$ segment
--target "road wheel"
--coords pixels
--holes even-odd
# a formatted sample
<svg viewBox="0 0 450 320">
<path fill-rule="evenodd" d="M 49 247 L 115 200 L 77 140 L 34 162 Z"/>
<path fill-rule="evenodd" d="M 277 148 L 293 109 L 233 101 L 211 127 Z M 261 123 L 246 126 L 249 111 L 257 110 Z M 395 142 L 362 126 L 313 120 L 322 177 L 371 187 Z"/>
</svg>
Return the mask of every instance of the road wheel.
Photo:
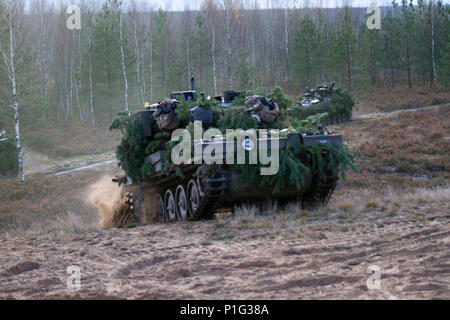
<svg viewBox="0 0 450 320">
<path fill-rule="evenodd" d="M 174 221 L 176 221 L 177 216 L 176 215 L 176 207 L 175 198 L 171 190 L 167 190 L 165 194 L 164 205 L 166 213 L 166 217 L 167 217 L 169 222 Z"/>
<path fill-rule="evenodd" d="M 197 184 L 194 180 L 190 180 L 188 184 L 187 193 L 188 206 L 188 210 L 190 218 L 194 219 L 196 218 L 198 214 L 198 210 L 200 203 L 200 195 L 199 190 Z"/>
<path fill-rule="evenodd" d="M 166 213 L 164 202 L 162 197 L 159 193 L 157 196 L 158 208 L 157 207 L 158 213 L 158 218 L 159 222 L 163 223 L 168 221 L 168 219 Z"/>
<path fill-rule="evenodd" d="M 184 187 L 181 185 L 179 185 L 176 190 L 175 200 L 177 217 L 178 219 L 183 221 L 187 219 L 188 215 L 188 203 L 186 193 Z"/>
</svg>

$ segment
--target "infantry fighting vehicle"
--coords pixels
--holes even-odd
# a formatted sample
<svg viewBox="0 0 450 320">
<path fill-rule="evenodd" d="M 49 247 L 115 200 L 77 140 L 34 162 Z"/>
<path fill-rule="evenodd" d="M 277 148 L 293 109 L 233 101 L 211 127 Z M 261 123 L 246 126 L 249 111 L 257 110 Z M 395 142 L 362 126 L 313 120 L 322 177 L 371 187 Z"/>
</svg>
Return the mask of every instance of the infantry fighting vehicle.
<svg viewBox="0 0 450 320">
<path fill-rule="evenodd" d="M 319 85 L 313 89 L 306 87 L 305 92 L 298 102 L 298 107 L 290 110 L 290 113 L 297 118 L 304 119 L 311 115 L 327 113 L 328 115 L 323 121 L 325 125 L 340 124 L 351 120 L 354 102 L 349 94 L 336 86 L 334 81 L 328 83 L 324 83 Z"/>
<path fill-rule="evenodd" d="M 174 120 L 174 109 L 181 108 L 175 98 L 188 97 L 195 102 L 199 98 L 194 90 L 171 94 L 173 99 L 159 104 L 157 108 L 148 108 L 132 116 L 138 123 L 143 141 L 149 145 L 164 136 L 166 140 L 157 149 L 145 154 L 144 165 L 151 167 L 150 171 L 141 175 L 139 181 L 128 174 L 114 179 L 122 189 L 122 200 L 115 213 L 113 222 L 116 227 L 122 227 L 134 222 L 148 222 L 152 221 L 167 222 L 182 220 L 195 220 L 212 218 L 218 208 L 231 207 L 237 203 L 265 201 L 269 199 L 282 202 L 300 200 L 304 206 L 313 206 L 327 203 L 337 184 L 339 178 L 340 164 L 330 160 L 332 149 L 342 147 L 343 140 L 341 135 L 330 132 L 320 126 L 317 131 L 302 132 L 283 130 L 277 144 L 269 129 L 267 137 L 245 136 L 231 141 L 219 136 L 206 140 L 200 139 L 191 142 L 193 149 L 202 150 L 214 150 L 214 157 L 223 159 L 223 164 L 207 164 L 202 161 L 202 155 L 192 153 L 191 161 L 186 161 L 181 165 L 166 166 L 170 152 L 169 133 L 176 127 L 182 127 L 181 121 Z M 276 192 L 271 182 L 259 183 L 245 179 L 251 170 L 245 170 L 227 162 L 227 156 L 234 158 L 239 152 L 250 153 L 253 149 L 269 151 L 271 155 L 275 153 L 293 156 L 300 161 L 300 174 L 292 169 L 283 168 L 284 163 L 281 156 L 280 160 L 281 174 L 286 183 Z M 260 128 L 271 128 L 265 121 L 271 121 L 271 115 L 279 113 L 276 103 L 262 97 L 253 97 L 248 100 L 251 107 L 247 112 L 260 121 Z M 197 107 L 190 110 L 190 121 L 198 120 L 210 127 L 214 127 L 215 123 L 212 119 L 210 110 Z M 320 173 L 317 169 L 317 154 L 310 152 L 315 146 L 321 146 L 320 155 L 325 162 Z M 233 108 L 222 108 L 222 114 Z M 160 119 L 161 115 L 165 116 L 159 122 L 154 119 Z M 128 153 L 134 148 L 126 147 Z M 123 161 L 123 155 L 119 159 Z"/>
</svg>

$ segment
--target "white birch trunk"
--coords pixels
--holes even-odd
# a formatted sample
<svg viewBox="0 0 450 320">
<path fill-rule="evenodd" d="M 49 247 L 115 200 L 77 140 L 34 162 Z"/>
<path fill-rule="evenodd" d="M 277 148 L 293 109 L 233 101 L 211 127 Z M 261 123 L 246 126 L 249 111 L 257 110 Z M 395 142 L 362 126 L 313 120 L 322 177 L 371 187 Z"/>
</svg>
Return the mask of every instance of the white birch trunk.
<svg viewBox="0 0 450 320">
<path fill-rule="evenodd" d="M 214 90 L 216 96 L 218 95 L 217 90 L 217 85 L 216 68 L 215 49 L 215 33 L 214 22 L 212 22 L 212 53 L 213 71 Z"/>
<path fill-rule="evenodd" d="M 432 44 L 432 57 L 433 73 L 433 77 L 434 85 L 436 86 L 438 85 L 437 78 L 436 70 L 435 55 L 435 48 L 434 29 L 434 22 L 432 8 L 430 4 L 431 25 L 432 37 L 431 36 Z"/>
<path fill-rule="evenodd" d="M 144 48 L 141 52 L 142 70 L 142 85 L 143 99 L 147 99 L 147 95 L 146 78 L 146 72 L 145 55 L 145 46 Z"/>
<path fill-rule="evenodd" d="M 71 58 L 69 67 L 70 69 L 69 78 L 70 76 L 70 89 L 69 93 L 70 109 L 70 114 L 72 118 L 74 116 L 73 105 L 73 92 L 74 88 L 73 77 L 73 57 L 74 56 L 70 55 Z M 73 47 L 72 48 L 73 50 Z"/>
<path fill-rule="evenodd" d="M 142 89 L 141 78 L 141 73 L 140 58 L 141 60 L 140 54 L 140 50 L 138 37 L 137 32 L 137 23 L 136 21 L 137 17 L 135 16 L 133 20 L 134 20 L 134 38 L 135 44 L 136 64 L 137 85 L 137 92 L 138 96 L 142 101 L 143 104 L 145 104 L 145 100 Z"/>
<path fill-rule="evenodd" d="M 92 67 L 92 39 L 91 30 L 89 30 L 89 40 L 88 38 L 89 44 L 89 82 L 90 100 L 91 120 L 92 129 L 93 128 L 95 128 L 95 123 L 94 102 L 94 93 L 93 88 Z"/>
<path fill-rule="evenodd" d="M 288 86 L 289 86 L 290 81 L 290 77 L 289 58 L 289 30 L 288 26 L 289 20 L 288 13 L 288 9 L 285 9 L 285 43 L 286 61 L 286 67 Z"/>
<path fill-rule="evenodd" d="M 152 36 L 153 28 L 152 24 L 153 12 L 151 12 L 149 16 L 149 35 L 150 57 L 149 76 L 150 76 L 149 80 L 150 92 L 150 102 L 153 102 L 153 41 Z"/>
<path fill-rule="evenodd" d="M 47 84 L 48 82 L 48 69 L 47 65 L 46 34 L 46 30 L 43 17 L 43 10 L 42 5 L 40 2 L 39 7 L 40 33 L 39 38 L 38 36 L 39 41 L 38 45 L 39 49 L 39 61 L 40 59 L 39 68 L 42 79 L 42 87 L 44 98 L 47 105 L 49 101 Z"/>
<path fill-rule="evenodd" d="M 230 10 L 228 7 L 226 10 L 226 38 L 227 58 L 227 67 L 228 85 L 230 90 L 233 89 L 233 82 L 231 60 L 232 55 L 231 40 L 231 15 Z"/>
<path fill-rule="evenodd" d="M 191 78 L 191 73 L 190 58 L 189 37 L 186 37 L 187 53 L 187 59 L 188 75 L 188 88 L 191 88 L 190 82 Z"/>
<path fill-rule="evenodd" d="M 82 108 L 80 104 L 79 94 L 78 89 L 78 82 L 75 74 L 74 76 L 75 84 L 75 93 L 77 102 L 77 106 L 79 110 L 80 121 L 83 123 L 84 123 L 84 118 Z"/>
<path fill-rule="evenodd" d="M 150 41 L 150 85 L 150 101 L 153 102 L 153 43 L 154 42 Z"/>
<path fill-rule="evenodd" d="M 255 32 L 253 32 L 252 39 L 252 77 L 252 88 L 254 91 L 256 84 L 256 74 L 257 70 L 256 65 L 256 61 L 255 42 Z"/>
<path fill-rule="evenodd" d="M 125 58 L 123 40 L 123 24 L 122 13 L 120 10 L 119 14 L 120 32 L 120 42 L 121 56 L 122 68 L 125 86 L 124 98 L 125 102 L 125 111 L 129 111 L 128 102 L 128 83 L 126 69 Z"/>
<path fill-rule="evenodd" d="M 18 21 L 23 13 L 23 1 L 13 1 L 11 0 L 5 3 L 8 11 L 7 21 L 9 30 L 9 50 L 5 49 L 0 41 L 0 50 L 7 70 L 8 76 L 11 82 L 12 94 L 12 100 L 14 113 L 15 131 L 15 138 L 18 162 L 19 176 L 21 183 L 25 185 L 25 180 L 23 164 L 23 155 L 21 143 L 20 127 L 19 106 L 18 87 L 16 69 L 16 58 L 17 46 L 19 41 L 18 37 L 20 34 L 19 26 L 21 21 Z"/>
</svg>

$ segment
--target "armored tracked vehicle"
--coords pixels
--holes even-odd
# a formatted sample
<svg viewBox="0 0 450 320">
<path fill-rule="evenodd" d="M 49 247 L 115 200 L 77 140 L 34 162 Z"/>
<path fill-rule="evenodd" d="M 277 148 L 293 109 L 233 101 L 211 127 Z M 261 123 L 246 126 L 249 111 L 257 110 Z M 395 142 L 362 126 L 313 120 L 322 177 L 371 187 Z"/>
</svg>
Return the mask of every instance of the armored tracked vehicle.
<svg viewBox="0 0 450 320">
<path fill-rule="evenodd" d="M 340 173 L 352 164 L 352 157 L 343 144 L 343 137 L 320 126 L 314 131 L 306 131 L 290 129 L 275 131 L 270 122 L 279 120 L 275 115 L 280 113 L 275 102 L 256 96 L 248 99 L 249 108 L 238 115 L 254 124 L 255 128 L 263 129 L 265 134 L 253 134 L 248 132 L 229 140 L 219 133 L 225 131 L 220 127 L 228 112 L 238 112 L 232 108 L 221 108 L 217 113 L 207 107 L 206 99 L 198 100 L 194 89 L 189 94 L 182 92 L 171 95 L 172 100 L 160 103 L 157 108 L 149 108 L 136 114 L 125 116 L 121 121 L 127 125 L 125 136 L 116 153 L 127 175 L 113 179 L 122 189 L 122 200 L 115 213 L 113 224 L 117 227 L 124 227 L 131 223 L 138 222 L 142 223 L 154 221 L 169 222 L 180 220 L 195 220 L 212 218 L 217 210 L 222 207 L 232 207 L 237 203 L 266 201 L 270 199 L 281 202 L 300 201 L 307 208 L 326 204 L 336 187 Z M 192 152 L 181 164 L 174 165 L 171 158 L 174 144 L 169 137 L 174 128 L 192 127 L 194 123 L 218 129 L 218 134 L 189 141 Z M 278 155 L 279 169 L 273 174 L 260 176 L 261 169 L 273 164 L 260 165 L 261 153 L 272 156 Z M 179 110 L 186 106 L 174 99 L 180 96 L 188 96 L 192 98 L 191 105 L 200 104 L 188 110 Z M 250 164 L 251 153 L 258 151 L 259 159 L 256 164 Z M 244 155 L 245 164 L 228 163 L 230 159 L 236 160 L 240 155 Z M 183 112 L 189 115 L 188 120 L 170 120 L 174 114 L 180 118 Z M 137 154 L 141 158 L 139 171 L 129 164 L 136 164 Z M 207 162 L 205 151 L 214 156 L 214 162 Z M 165 116 L 161 121 L 161 115 Z"/>
<path fill-rule="evenodd" d="M 297 104 L 298 106 L 291 109 L 289 113 L 298 119 L 305 119 L 309 116 L 326 113 L 329 115 L 322 121 L 326 125 L 334 125 L 344 123 L 351 120 L 354 103 L 350 95 L 339 88 L 335 86 L 335 82 L 333 81 L 330 83 L 324 83 L 319 85 L 314 89 L 306 87 L 304 95 L 300 97 L 300 99 Z"/>
</svg>

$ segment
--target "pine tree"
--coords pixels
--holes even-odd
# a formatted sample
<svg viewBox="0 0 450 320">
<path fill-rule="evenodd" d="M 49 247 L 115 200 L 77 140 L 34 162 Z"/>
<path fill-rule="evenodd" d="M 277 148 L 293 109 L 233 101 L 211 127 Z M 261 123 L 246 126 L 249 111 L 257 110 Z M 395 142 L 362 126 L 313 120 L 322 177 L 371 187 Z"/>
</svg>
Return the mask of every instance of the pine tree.
<svg viewBox="0 0 450 320">
<path fill-rule="evenodd" d="M 383 49 L 381 58 L 383 67 L 388 70 L 390 78 L 391 86 L 393 89 L 395 86 L 395 74 L 399 67 L 398 57 L 400 56 L 400 32 L 399 27 L 400 23 L 399 18 L 393 16 L 392 10 L 388 10 L 385 16 L 383 17 L 382 24 L 384 31 L 382 35 Z"/>
<path fill-rule="evenodd" d="M 399 26 L 401 33 L 401 37 L 400 37 L 404 54 L 404 59 L 403 64 L 406 69 L 407 75 L 408 84 L 409 88 L 412 88 L 412 66 L 413 68 L 412 55 L 414 35 L 416 28 L 416 17 L 415 8 L 412 0 L 408 1 L 409 0 L 401 0 L 401 25 Z M 394 0 L 392 5 L 396 8 L 400 7 L 395 0 Z"/>
<path fill-rule="evenodd" d="M 318 37 L 319 35 L 317 28 L 313 20 L 307 14 L 300 22 L 300 26 L 295 36 L 294 44 L 294 48 L 291 61 L 294 72 L 298 77 L 303 78 L 304 84 L 311 86 L 315 78 L 315 74 L 320 70 L 319 65 L 318 56 L 320 55 L 318 51 L 319 47 Z"/>
<path fill-rule="evenodd" d="M 251 63 L 249 62 L 249 58 L 247 53 L 241 49 L 239 52 L 238 56 L 238 60 L 239 60 L 236 66 L 235 72 L 239 81 L 239 87 L 243 90 L 247 90 L 249 89 L 251 77 L 253 70 Z"/>
<path fill-rule="evenodd" d="M 345 6 L 343 11 L 340 15 L 340 27 L 337 32 L 337 36 L 333 48 L 333 59 L 332 59 L 335 71 L 344 70 L 343 78 L 345 79 L 348 90 L 352 90 L 352 79 L 355 66 L 356 52 L 356 35 L 353 29 L 351 19 L 349 6 Z"/>
<path fill-rule="evenodd" d="M 117 0 L 107 0 L 104 4 L 100 13 L 96 18 L 93 28 L 93 45 L 94 55 L 93 60 L 96 61 L 95 65 L 103 72 L 96 72 L 98 78 L 101 75 L 105 75 L 106 84 L 111 94 L 114 81 L 118 78 L 121 67 L 119 28 L 119 16 L 114 11 L 114 7 L 117 3 Z"/>
<path fill-rule="evenodd" d="M 324 14 L 321 9 L 319 9 L 318 16 L 318 52 L 321 52 L 317 57 L 318 64 L 319 70 L 318 69 L 319 75 L 319 80 L 322 81 L 322 79 L 329 80 L 328 77 L 329 69 L 328 67 L 330 59 L 331 53 L 331 33 L 330 22 L 329 17 Z"/>
<path fill-rule="evenodd" d="M 382 41 L 380 31 L 377 29 L 368 29 L 364 19 L 364 23 L 360 26 L 360 32 L 358 42 L 358 49 L 359 53 L 358 56 L 361 57 L 360 66 L 361 68 L 365 69 L 372 85 L 372 87 L 376 85 L 378 70 L 382 53 L 381 46 Z"/>
<path fill-rule="evenodd" d="M 207 75 L 206 71 L 208 66 L 208 58 L 210 51 L 208 47 L 211 41 L 207 34 L 206 29 L 205 17 L 201 12 L 195 16 L 194 32 L 192 41 L 193 47 L 192 53 L 193 57 L 194 73 L 197 81 L 200 85 L 201 90 L 205 91 L 207 89 Z"/>
<path fill-rule="evenodd" d="M 159 77 L 153 77 L 154 82 L 156 85 L 154 86 L 157 91 L 158 97 L 161 98 L 165 97 L 167 94 L 167 83 L 168 61 L 167 56 L 168 52 L 168 48 L 167 44 L 168 40 L 167 13 L 160 8 L 154 17 L 153 25 L 152 40 L 152 48 L 151 48 L 153 56 L 153 71 Z"/>
<path fill-rule="evenodd" d="M 447 87 L 450 87 L 450 42 L 448 42 L 446 47 L 442 50 L 439 68 L 439 80 L 441 84 Z"/>
</svg>

